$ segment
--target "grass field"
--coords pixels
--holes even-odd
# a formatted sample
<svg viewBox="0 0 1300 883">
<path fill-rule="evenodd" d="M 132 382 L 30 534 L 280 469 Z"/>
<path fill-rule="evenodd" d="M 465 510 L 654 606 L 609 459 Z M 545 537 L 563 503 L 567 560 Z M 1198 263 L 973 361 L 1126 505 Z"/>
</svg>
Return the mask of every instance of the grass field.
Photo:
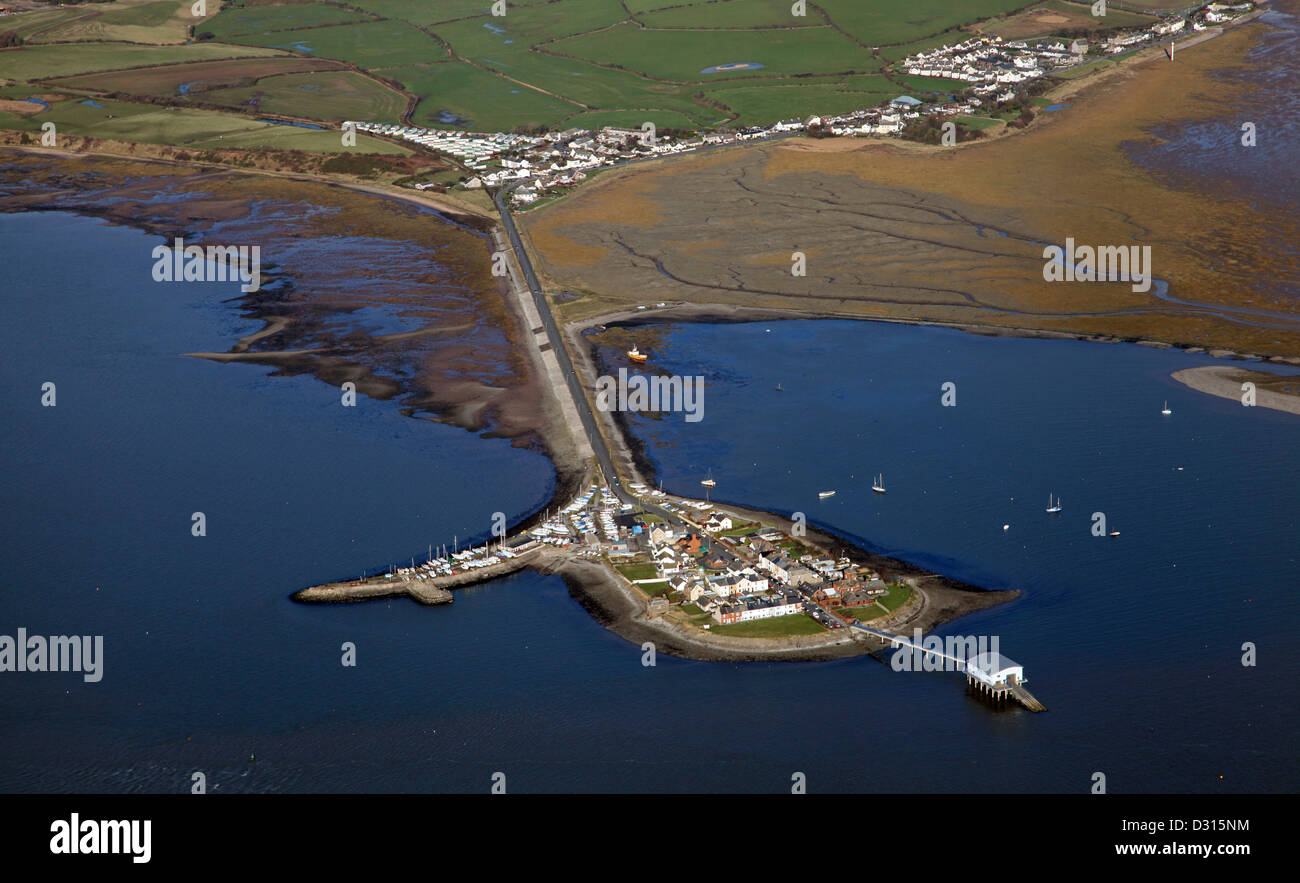
<svg viewBox="0 0 1300 883">
<path fill-rule="evenodd" d="M 202 26 L 204 21 L 217 12 L 218 2 L 213 0 L 209 3 L 209 15 L 201 18 L 192 14 L 192 0 L 115 0 L 109 3 L 65 7 L 57 10 L 58 16 L 46 10 L 14 17 L 18 32 L 36 42 L 58 42 L 104 40 L 154 44 L 179 44 L 187 40 L 189 26 Z M 0 29 L 8 30 L 9 21 L 0 20 Z M 32 15 L 34 27 L 30 27 L 23 20 Z"/>
<path fill-rule="evenodd" d="M 330 121 L 357 120 L 396 122 L 406 107 L 407 101 L 404 95 L 362 74 L 347 70 L 287 74 L 263 78 L 253 85 L 201 92 L 199 96 L 203 101 L 242 107 L 253 106 L 260 112 Z"/>
<path fill-rule="evenodd" d="M 551 51 L 603 64 L 616 65 L 662 80 L 699 83 L 704 69 L 723 63 L 752 62 L 762 64 L 764 68 L 746 73 L 761 78 L 785 74 L 866 72 L 879 67 L 869 53 L 830 26 L 795 29 L 719 30 L 648 30 L 627 22 L 597 33 L 568 38 L 548 45 Z"/>
<path fill-rule="evenodd" d="M 417 100 L 412 121 L 432 127 L 504 132 L 520 126 L 638 126 L 649 119 L 661 128 L 707 129 L 723 125 L 745 126 L 874 106 L 903 92 L 953 92 L 961 84 L 882 74 L 889 63 L 920 49 L 965 38 L 970 26 L 1011 27 L 1032 15 L 1066 19 L 1087 7 L 1064 0 L 1045 0 L 1025 13 L 1026 0 L 821 0 L 794 17 L 789 0 L 521 0 L 509 3 L 504 17 L 490 14 L 491 0 L 352 0 L 348 3 L 274 0 L 209 0 L 210 16 L 192 19 L 188 0 L 115 0 L 12 15 L 0 25 L 33 41 L 25 47 L 0 51 L 0 76 L 28 82 L 151 65 L 268 55 L 334 60 L 401 84 Z M 272 71 L 235 65 L 208 76 L 202 73 L 173 84 L 170 72 L 126 72 L 76 84 L 83 88 L 160 97 L 183 83 L 198 83 L 196 98 L 263 110 L 325 121 L 356 117 L 386 123 L 405 111 L 398 94 L 352 72 L 268 81 Z M 717 64 L 753 62 L 762 68 L 705 74 Z M 191 24 L 200 39 L 191 45 L 142 46 L 184 40 Z M 1116 25 L 1143 17 L 1117 10 L 1106 21 Z M 132 41 L 38 46 L 42 40 Z M 303 74 L 302 68 L 273 73 Z"/>
<path fill-rule="evenodd" d="M 869 621 L 880 617 L 886 615 L 886 611 L 875 605 L 869 605 L 871 606 L 843 608 L 840 612 L 859 621 Z"/>
<path fill-rule="evenodd" d="M 962 38 L 961 26 L 1025 6 L 1023 0 L 827 0 L 813 4 L 804 17 L 792 16 L 789 0 L 545 0 L 510 2 L 506 16 L 490 15 L 490 0 L 355 0 L 346 7 L 324 3 L 263 4 L 234 0 L 242 5 L 225 9 L 204 26 L 220 39 L 342 60 L 398 81 L 419 98 L 414 120 L 425 125 L 449 126 L 447 113 L 464 121 L 462 128 L 505 131 L 519 125 L 636 125 L 648 119 L 663 127 L 708 128 L 727 123 L 745 126 L 816 113 L 835 113 L 878 104 L 901 91 L 878 74 L 884 64 L 920 46 Z M 750 72 L 701 73 L 714 65 L 750 61 L 763 66 Z"/>
<path fill-rule="evenodd" d="M 801 613 L 786 616 L 724 625 L 713 625 L 711 629 L 712 633 L 741 637 L 779 637 L 795 635 L 810 635 L 824 632 L 825 628 L 809 615 Z"/>
<path fill-rule="evenodd" d="M 1065 28 L 1126 27 L 1148 24 L 1154 21 L 1153 17 L 1111 7 L 1103 20 L 1091 16 L 1091 4 L 1067 2 L 1063 0 L 1047 0 L 1049 1 L 990 23 L 980 28 L 983 32 L 1012 40 L 1030 37 L 1050 35 Z"/>
<path fill-rule="evenodd" d="M 792 85 L 751 86 L 713 90 L 708 95 L 732 109 L 737 115 L 734 125 L 741 126 L 761 123 L 792 116 L 805 117 L 813 113 L 834 114 L 877 105 L 898 95 L 900 90 L 874 92 L 862 91 L 847 91 L 835 84 L 790 84 Z"/>
<path fill-rule="evenodd" d="M 152 96 L 179 96 L 183 85 L 188 87 L 188 94 L 197 96 L 209 89 L 228 88 L 250 82 L 258 78 L 328 69 L 345 69 L 339 62 L 281 55 L 259 59 L 231 59 L 185 63 L 81 75 L 53 80 L 54 85 L 105 92 L 119 92 Z"/>
<path fill-rule="evenodd" d="M 261 122 L 253 118 L 202 110 L 165 108 L 106 99 L 96 100 L 97 108 L 78 98 L 50 102 L 50 110 L 33 115 L 22 115 L 0 111 L 0 128 L 40 133 L 43 122 L 54 122 L 60 134 L 86 136 L 105 139 L 208 148 L 269 148 L 315 152 L 344 152 L 339 132 L 326 130 L 321 131 Z M 410 152 L 406 148 L 359 134 L 354 152 L 406 155 Z M 0 91 L 0 96 L 19 98 L 33 92 L 31 88 L 10 87 Z"/>
<path fill-rule="evenodd" d="M 634 581 L 642 579 L 653 579 L 658 575 L 654 565 L 647 563 L 639 563 L 637 564 L 631 564 L 619 565 L 615 568 L 630 581 Z"/>
<path fill-rule="evenodd" d="M 148 65 L 239 57 L 262 57 L 285 54 L 277 50 L 242 46 L 198 44 L 169 47 L 156 47 L 117 43 L 35 46 L 0 51 L 0 78 L 27 81 Z"/>
<path fill-rule="evenodd" d="M 896 583 L 888 585 L 886 594 L 877 599 L 877 603 L 883 606 L 891 613 L 906 603 L 912 597 L 912 589 L 904 583 Z"/>
<path fill-rule="evenodd" d="M 439 115 L 447 111 L 465 121 L 463 127 L 479 131 L 508 131 L 519 125 L 534 125 L 556 120 L 583 110 L 581 106 L 535 90 L 464 62 L 447 61 L 435 63 L 376 69 L 377 75 L 400 82 L 409 91 L 421 97 L 412 116 L 416 124 L 436 128 L 456 128 Z"/>
<path fill-rule="evenodd" d="M 954 117 L 954 121 L 960 126 L 978 131 L 993 128 L 1003 124 L 1002 120 L 985 117 L 961 115 Z"/>
<path fill-rule="evenodd" d="M 296 4 L 283 6 L 228 7 L 196 29 L 213 33 L 217 40 L 227 40 L 241 35 L 336 24 L 353 23 L 373 20 L 374 16 L 322 4 Z"/>
<path fill-rule="evenodd" d="M 284 49 L 319 57 L 343 60 L 367 68 L 426 62 L 445 58 L 445 54 L 435 39 L 411 25 L 399 21 L 389 20 L 329 26 L 302 30 L 265 31 L 230 38 L 244 44 Z"/>
<path fill-rule="evenodd" d="M 805 27 L 826 25 L 828 20 L 814 5 L 802 19 L 791 16 L 791 0 L 721 0 L 721 2 L 693 5 L 681 5 L 663 4 L 669 8 L 634 14 L 635 20 L 651 28 L 739 29 L 762 27 Z"/>
<path fill-rule="evenodd" d="M 612 127 L 640 129 L 643 123 L 648 121 L 654 123 L 657 130 L 672 128 L 695 129 L 696 124 L 695 120 L 677 111 L 654 109 L 642 111 L 635 110 L 621 111 L 587 111 L 565 118 L 561 122 L 564 128 L 579 127 L 592 130 L 608 126 Z"/>
</svg>

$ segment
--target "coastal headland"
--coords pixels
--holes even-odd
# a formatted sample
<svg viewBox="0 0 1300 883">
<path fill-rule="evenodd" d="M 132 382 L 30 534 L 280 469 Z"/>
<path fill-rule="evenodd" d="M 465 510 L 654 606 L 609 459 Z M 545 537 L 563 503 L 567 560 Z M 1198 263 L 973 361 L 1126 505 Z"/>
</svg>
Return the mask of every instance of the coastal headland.
<svg viewBox="0 0 1300 883">
<path fill-rule="evenodd" d="M 1213 365 L 1176 371 L 1171 376 L 1176 380 L 1197 391 L 1246 404 L 1300 415 L 1300 378 L 1238 367 Z M 1246 384 L 1253 384 L 1254 390 L 1247 390 Z"/>
<path fill-rule="evenodd" d="M 1294 255 L 1264 260 L 1275 237 L 1295 237 L 1295 216 L 1282 213 L 1266 231 L 1248 201 L 1206 189 L 1174 188 L 1129 160 L 1122 147 L 1158 124 L 1222 112 L 1242 90 L 1211 79 L 1251 44 L 1253 26 L 1244 26 L 1181 54 L 1175 67 L 1149 52 L 1061 87 L 1052 98 L 1071 97 L 1071 112 L 1040 116 L 1022 132 L 948 149 L 837 139 L 744 146 L 609 172 L 563 199 L 524 217 L 523 232 L 588 393 L 598 372 L 586 327 L 665 319 L 851 318 L 947 325 L 981 333 L 1125 340 L 1284 360 L 1300 359 L 1300 316 L 1274 301 L 1268 284 L 1295 274 Z M 542 446 L 557 465 L 554 507 L 571 505 L 585 487 L 604 493 L 540 367 L 541 345 L 506 281 L 488 272 L 496 241 L 484 216 L 444 210 L 438 223 L 412 204 L 307 181 L 121 158 L 71 159 L 28 151 L 9 154 L 5 210 L 67 210 L 93 214 L 164 235 L 201 236 L 213 227 L 265 231 L 258 200 L 320 209 L 298 214 L 262 295 L 242 299 L 244 315 L 265 323 L 226 352 L 191 355 L 269 365 L 286 374 L 310 373 L 331 385 L 351 379 L 365 395 L 398 401 L 405 412 Z M 293 596 L 302 601 L 346 601 L 405 595 L 427 604 L 444 602 L 451 589 L 527 567 L 563 576 L 573 595 L 603 624 L 632 641 L 651 640 L 663 651 L 701 659 L 818 659 L 872 651 L 880 645 L 843 626 L 815 634 L 749 638 L 720 634 L 664 614 L 656 598 L 616 570 L 608 557 L 533 540 L 508 558 L 463 570 L 448 558 L 444 569 L 313 586 Z M 810 527 L 798 545 L 907 591 L 907 601 L 871 623 L 878 628 L 927 628 L 1016 597 L 1016 592 L 988 592 L 877 555 Z M 1043 284 L 1042 246 L 1068 237 L 1094 243 L 1152 242 L 1159 256 L 1153 293 L 1099 282 L 1082 298 L 1075 287 Z M 347 267 L 320 268 L 289 240 L 359 235 L 393 248 L 380 291 L 360 289 Z M 617 480 L 651 487 L 651 467 L 617 414 L 603 416 L 601 432 L 616 456 Z M 420 320 L 411 329 L 378 331 L 338 320 L 379 304 Z M 793 525 L 778 515 L 725 504 L 709 509 L 792 535 Z M 1059 181 L 1092 180 L 1109 198 L 1063 192 Z M 551 519 L 536 514 L 513 530 L 517 540 Z M 810 259 L 807 277 L 789 273 L 794 250 Z"/>
</svg>

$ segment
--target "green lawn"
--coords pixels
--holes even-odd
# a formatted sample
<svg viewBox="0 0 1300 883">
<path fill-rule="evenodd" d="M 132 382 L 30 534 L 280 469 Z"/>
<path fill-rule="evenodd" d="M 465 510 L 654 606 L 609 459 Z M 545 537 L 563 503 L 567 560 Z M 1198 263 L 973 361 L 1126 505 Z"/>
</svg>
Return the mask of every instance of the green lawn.
<svg viewBox="0 0 1300 883">
<path fill-rule="evenodd" d="M 875 605 L 861 607 L 843 608 L 840 612 L 861 621 L 868 621 L 886 615 L 886 611 Z"/>
<path fill-rule="evenodd" d="M 629 564 L 617 565 L 616 569 L 621 573 L 630 581 L 634 581 L 642 579 L 653 579 L 658 575 L 654 565 L 649 563 L 638 563 L 634 564 Z"/>
<path fill-rule="evenodd" d="M 952 118 L 957 125 L 974 130 L 982 130 L 1000 126 L 1004 121 L 985 117 L 966 115 L 959 115 Z"/>
<path fill-rule="evenodd" d="M 877 603 L 881 604 L 891 613 L 906 603 L 912 597 L 912 589 L 904 583 L 894 583 L 887 586 L 886 594 L 877 599 Z"/>
<path fill-rule="evenodd" d="M 714 633 L 742 637 L 775 637 L 816 634 L 826 631 L 824 627 L 805 612 L 786 616 L 725 625 L 714 624 L 710 631 Z"/>
</svg>

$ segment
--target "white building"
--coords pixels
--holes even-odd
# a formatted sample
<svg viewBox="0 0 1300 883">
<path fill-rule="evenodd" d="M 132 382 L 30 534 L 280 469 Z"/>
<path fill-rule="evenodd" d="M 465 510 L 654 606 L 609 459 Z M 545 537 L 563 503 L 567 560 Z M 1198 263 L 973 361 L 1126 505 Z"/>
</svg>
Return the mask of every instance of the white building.
<svg viewBox="0 0 1300 883">
<path fill-rule="evenodd" d="M 968 675 L 987 687 L 1004 687 L 1010 684 L 1025 683 L 1023 666 L 995 652 L 984 652 L 967 661 L 966 670 Z"/>
</svg>

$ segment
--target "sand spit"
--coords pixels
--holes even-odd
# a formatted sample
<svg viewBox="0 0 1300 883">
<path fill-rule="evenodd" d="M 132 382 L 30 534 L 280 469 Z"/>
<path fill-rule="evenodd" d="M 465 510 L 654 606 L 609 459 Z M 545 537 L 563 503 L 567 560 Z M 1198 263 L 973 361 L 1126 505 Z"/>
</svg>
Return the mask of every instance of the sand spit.
<svg viewBox="0 0 1300 883">
<path fill-rule="evenodd" d="M 1220 366 L 1216 365 L 1185 369 L 1172 373 L 1172 378 L 1197 391 L 1243 403 L 1245 394 L 1243 384 L 1252 382 L 1255 386 L 1255 406 L 1300 415 L 1300 377 L 1280 375 L 1230 366 Z"/>
</svg>

